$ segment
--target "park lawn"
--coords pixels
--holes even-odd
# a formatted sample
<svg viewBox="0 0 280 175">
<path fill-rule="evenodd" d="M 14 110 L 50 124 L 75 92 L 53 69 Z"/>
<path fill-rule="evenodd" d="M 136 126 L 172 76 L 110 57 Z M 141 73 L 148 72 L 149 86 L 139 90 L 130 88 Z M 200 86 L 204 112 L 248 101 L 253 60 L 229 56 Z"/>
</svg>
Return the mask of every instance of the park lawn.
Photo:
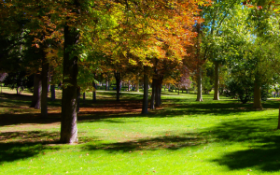
<svg viewBox="0 0 280 175">
<path fill-rule="evenodd" d="M 123 92 L 121 98 L 123 102 L 119 105 L 110 100 L 114 99 L 114 91 L 97 91 L 99 103 L 93 105 L 90 99 L 93 94 L 87 93 L 86 104 L 82 105 L 78 120 L 79 138 L 79 143 L 75 145 L 64 145 L 56 144 L 59 138 L 60 124 L 59 119 L 60 101 L 50 102 L 50 119 L 44 120 L 37 120 L 40 110 L 27 108 L 30 102 L 30 95 L 27 91 L 20 97 L 8 93 L 14 93 L 4 88 L 5 94 L 1 95 L 0 119 L 7 122 L 0 122 L 0 174 L 52 174 L 115 174 L 170 174 L 174 175 L 181 174 L 230 174 L 251 175 L 264 174 L 275 175 L 280 173 L 280 132 L 276 131 L 279 103 L 276 99 L 265 102 L 263 111 L 253 111 L 250 104 L 243 105 L 234 100 L 224 97 L 219 101 L 212 101 L 212 95 L 204 95 L 204 102 L 195 102 L 195 94 L 172 93 L 163 91 L 163 107 L 155 111 L 150 111 L 150 115 L 141 115 L 141 93 L 129 92 Z M 13 118 L 18 120 L 13 122 Z"/>
</svg>

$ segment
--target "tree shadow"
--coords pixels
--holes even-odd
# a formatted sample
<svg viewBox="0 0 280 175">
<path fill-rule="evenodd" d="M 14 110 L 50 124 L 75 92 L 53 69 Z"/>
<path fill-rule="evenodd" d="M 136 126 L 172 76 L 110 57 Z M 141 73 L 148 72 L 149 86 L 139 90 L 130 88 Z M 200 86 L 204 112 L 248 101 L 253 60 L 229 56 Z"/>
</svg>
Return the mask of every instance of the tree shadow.
<svg viewBox="0 0 280 175">
<path fill-rule="evenodd" d="M 263 146 L 262 146 L 251 148 L 247 150 L 238 151 L 226 154 L 222 158 L 211 160 L 218 163 L 221 165 L 226 165 L 229 169 L 234 170 L 242 169 L 247 168 L 255 168 L 264 171 L 279 171 L 280 169 L 280 148 L 279 141 L 275 142 L 277 143 L 267 144 Z M 280 137 L 277 137 L 277 140 L 280 140 Z"/>
<path fill-rule="evenodd" d="M 210 161 L 219 163 L 221 165 L 226 165 L 229 169 L 233 170 L 237 170 L 247 168 L 249 169 L 252 168 L 258 169 L 262 171 L 280 171 L 280 136 L 279 131 L 275 130 L 277 123 L 277 117 L 272 116 L 268 116 L 264 119 L 260 119 L 240 120 L 236 119 L 229 122 L 225 122 L 215 127 L 206 129 L 209 130 L 200 135 L 210 135 L 214 138 L 214 142 L 224 142 L 229 144 L 236 143 L 244 144 L 247 149 L 243 149 L 238 151 L 227 153 L 220 158 L 215 159 Z M 271 124 L 275 122 L 275 126 Z"/>
<path fill-rule="evenodd" d="M 0 165 L 6 162 L 12 162 L 17 160 L 30 158 L 33 157 L 38 157 L 39 155 L 43 155 L 48 151 L 56 151 L 62 148 L 59 141 L 60 133 L 58 132 L 36 131 L 21 131 L 19 132 L 2 132 L 0 136 Z M 98 140 L 96 137 L 87 137 L 79 136 L 79 144 Z M 81 131 L 78 133 L 82 135 Z"/>
<path fill-rule="evenodd" d="M 126 152 L 148 150 L 152 151 L 161 149 L 176 150 L 187 147 L 192 147 L 201 145 L 207 143 L 207 140 L 202 137 L 200 137 L 195 133 L 188 133 L 180 136 L 168 136 L 137 140 L 122 142 L 110 143 L 100 144 L 98 145 L 88 144 L 83 147 L 83 149 L 91 151 L 103 150 L 109 152 L 109 153 Z"/>
<path fill-rule="evenodd" d="M 49 147 L 46 145 L 51 144 L 57 144 L 58 142 L 57 136 L 60 134 L 57 132 L 34 131 L 24 131 L 22 132 L 2 132 L 0 136 L 0 164 L 3 164 L 5 162 L 12 162 L 21 159 L 26 159 L 31 157 L 35 157 L 41 154 L 43 155 L 45 151 L 49 149 L 56 150 L 60 149 L 57 147 Z"/>
</svg>

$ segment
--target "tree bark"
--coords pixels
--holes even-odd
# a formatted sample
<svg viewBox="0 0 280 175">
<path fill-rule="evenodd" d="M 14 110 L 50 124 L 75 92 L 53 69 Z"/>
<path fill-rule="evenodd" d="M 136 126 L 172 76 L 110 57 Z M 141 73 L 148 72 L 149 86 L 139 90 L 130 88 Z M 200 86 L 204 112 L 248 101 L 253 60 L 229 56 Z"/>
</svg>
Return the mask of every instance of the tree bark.
<svg viewBox="0 0 280 175">
<path fill-rule="evenodd" d="M 198 22 L 197 25 L 197 34 L 198 32 L 197 39 L 197 45 L 196 43 L 197 51 L 196 56 L 198 61 L 197 76 L 197 97 L 196 101 L 200 101 L 199 102 L 203 101 L 202 96 L 202 69 L 200 59 L 200 39 L 201 29 L 200 31 L 201 26 Z"/>
<path fill-rule="evenodd" d="M 280 107 L 279 105 L 279 110 L 278 121 L 278 125 L 277 129 L 280 129 Z"/>
<path fill-rule="evenodd" d="M 199 102 L 203 101 L 202 96 L 202 71 L 201 67 L 199 68 L 197 74 L 198 72 L 197 79 L 197 97 L 196 101 L 200 101 Z"/>
<path fill-rule="evenodd" d="M 144 70 L 144 90 L 143 99 L 142 110 L 142 114 L 148 114 L 148 82 L 149 84 L 148 75 L 146 73 L 147 68 L 145 65 Z"/>
<path fill-rule="evenodd" d="M 86 99 L 86 93 L 84 91 L 83 96 L 83 105 L 85 105 Z"/>
<path fill-rule="evenodd" d="M 48 114 L 47 104 L 48 96 L 48 92 L 49 76 L 49 64 L 46 59 L 46 56 L 43 50 L 42 49 L 43 54 L 42 63 L 42 86 L 41 103 L 41 117 L 43 118 L 47 118 Z"/>
<path fill-rule="evenodd" d="M 162 82 L 163 78 L 161 75 L 159 75 L 157 80 L 156 82 L 156 86 L 155 84 L 156 88 L 155 100 L 155 104 L 156 102 L 155 107 L 160 107 L 161 105 L 161 96 L 162 88 L 161 90 L 162 86 Z"/>
<path fill-rule="evenodd" d="M 109 90 L 109 75 L 107 73 L 106 80 L 106 90 Z"/>
<path fill-rule="evenodd" d="M 256 74 L 254 84 L 254 101 L 253 108 L 257 110 L 262 110 L 263 106 L 262 108 L 261 97 L 261 90 L 260 83 L 260 79 L 258 75 L 259 74 Z"/>
<path fill-rule="evenodd" d="M 120 78 L 120 74 L 118 77 L 117 73 L 115 73 L 116 85 L 117 86 L 116 89 L 117 90 L 116 99 L 118 101 L 120 101 L 120 97 L 119 99 L 120 95 L 120 82 L 121 84 Z"/>
<path fill-rule="evenodd" d="M 94 86 L 93 95 L 93 101 L 95 104 L 96 100 L 96 90 L 97 88 L 95 82 L 93 82 L 93 88 Z"/>
<path fill-rule="evenodd" d="M 51 101 L 55 101 L 55 97 L 56 99 L 55 94 L 55 85 L 51 85 Z"/>
<path fill-rule="evenodd" d="M 136 91 L 139 92 L 139 73 L 137 73 L 136 78 Z"/>
<path fill-rule="evenodd" d="M 41 74 L 37 74 L 39 73 L 35 74 L 34 75 L 34 89 L 33 93 L 32 102 L 30 107 L 34 107 L 36 109 L 40 109 L 41 107 L 41 92 L 42 88 L 41 79 Z"/>
<path fill-rule="evenodd" d="M 156 80 L 157 82 L 155 75 L 153 77 L 152 84 L 152 88 L 151 101 L 150 106 L 151 104 L 150 109 L 153 110 L 155 109 L 155 98 L 156 84 Z"/>
<path fill-rule="evenodd" d="M 214 93 L 214 100 L 219 100 L 219 63 L 217 62 L 213 63 L 215 64 L 215 78 Z"/>
<path fill-rule="evenodd" d="M 81 91 L 79 86 L 77 89 L 77 114 L 79 112 L 80 106 L 80 98 L 81 92 L 80 94 Z"/>
<path fill-rule="evenodd" d="M 19 89 L 18 85 L 16 88 L 17 94 L 18 95 L 20 95 Z"/>
<path fill-rule="evenodd" d="M 130 81 L 128 81 L 128 91 L 130 91 Z"/>
<path fill-rule="evenodd" d="M 70 28 L 67 24 L 64 28 L 64 47 L 63 70 L 63 82 L 64 86 L 62 100 L 62 111 L 61 132 L 61 136 L 60 141 L 63 143 L 74 143 L 78 141 L 77 117 L 77 86 L 78 64 L 78 59 L 77 55 L 72 55 L 73 47 L 78 44 L 80 35 L 78 29 L 74 28 Z M 78 7 L 76 0 L 74 4 Z"/>
</svg>

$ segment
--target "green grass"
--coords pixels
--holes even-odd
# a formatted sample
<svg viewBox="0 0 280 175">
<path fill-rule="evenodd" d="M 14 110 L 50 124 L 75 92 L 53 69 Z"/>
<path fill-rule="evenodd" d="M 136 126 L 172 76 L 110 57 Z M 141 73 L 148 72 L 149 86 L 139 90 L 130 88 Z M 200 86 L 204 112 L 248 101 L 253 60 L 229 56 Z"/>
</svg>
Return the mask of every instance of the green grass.
<svg viewBox="0 0 280 175">
<path fill-rule="evenodd" d="M 0 174 L 86 174 L 106 174 L 110 175 L 139 174 L 168 174 L 172 175 L 183 174 L 192 175 L 197 174 L 210 175 L 208 174 L 250 175 L 267 174 L 271 175 L 280 173 L 280 132 L 276 131 L 279 102 L 275 100 L 270 100 L 264 103 L 264 111 L 255 111 L 251 109 L 252 104 L 243 105 L 234 100 L 224 97 L 219 101 L 212 101 L 213 95 L 204 95 L 204 102 L 195 102 L 195 95 L 163 91 L 163 109 L 151 111 L 149 115 L 142 115 L 137 112 L 129 112 L 111 113 L 110 111 L 97 113 L 80 113 L 78 125 L 80 143 L 75 145 L 61 145 L 56 142 L 59 138 L 60 125 L 59 120 L 59 114 L 50 114 L 50 119 L 44 120 L 37 120 L 40 111 L 28 108 L 30 101 L 30 94 L 26 92 L 23 96 L 18 97 L 7 93 L 12 91 L 5 89 L 1 101 L 1 109 L 0 119 L 4 119 L 8 122 L 0 122 Z M 98 109 L 115 98 L 114 91 L 97 91 L 99 103 L 93 104 L 90 98 L 92 94 L 87 92 L 87 100 L 84 106 L 89 109 Z M 121 99 L 129 104 L 141 102 L 141 93 L 129 92 L 122 92 Z M 51 111 L 59 111 L 60 100 L 50 103 Z M 26 121 L 20 117 L 31 117 Z"/>
</svg>

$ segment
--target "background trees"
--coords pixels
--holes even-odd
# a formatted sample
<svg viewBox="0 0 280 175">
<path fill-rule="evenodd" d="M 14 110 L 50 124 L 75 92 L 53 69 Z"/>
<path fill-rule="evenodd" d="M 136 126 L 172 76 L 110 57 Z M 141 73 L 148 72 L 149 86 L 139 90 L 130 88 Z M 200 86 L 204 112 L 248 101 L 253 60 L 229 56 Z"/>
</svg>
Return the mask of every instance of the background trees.
<svg viewBox="0 0 280 175">
<path fill-rule="evenodd" d="M 125 0 L 115 1 L 70 0 L 60 1 L 24 1 L 15 0 L 11 1 L 1 1 L 2 12 L 0 21 L 2 34 L 0 47 L 1 63 L 6 68 L 1 68 L 1 72 L 13 73 L 21 80 L 33 74 L 34 80 L 34 99 L 32 106 L 37 108 L 41 105 L 41 111 L 42 117 L 47 117 L 47 97 L 49 80 L 52 75 L 52 84 L 62 82 L 63 95 L 62 106 L 61 141 L 65 143 L 72 143 L 77 141 L 77 93 L 78 89 L 83 92 L 96 89 L 96 77 L 100 76 L 106 79 L 106 89 L 108 89 L 109 79 L 115 75 L 118 101 L 121 80 L 128 82 L 128 91 L 131 84 L 136 84 L 136 90 L 139 85 L 139 79 L 144 78 L 143 114 L 148 113 L 148 84 L 152 84 L 151 103 L 151 110 L 161 105 L 161 91 L 163 81 L 171 83 L 179 89 L 190 87 L 191 79 L 196 81 L 197 89 L 197 101 L 202 101 L 202 92 L 208 93 L 214 88 L 214 99 L 219 101 L 219 84 L 226 84 L 234 97 L 237 93 L 243 103 L 254 98 L 254 108 L 261 109 L 261 96 L 262 90 L 268 84 L 273 84 L 272 79 L 277 68 L 279 52 L 278 47 L 279 31 L 278 26 L 279 20 L 272 2 L 257 1 L 257 6 L 251 1 L 242 4 L 238 1 L 212 1 L 208 0 L 170 1 Z M 13 30 L 8 29 L 13 25 Z"/>
</svg>

